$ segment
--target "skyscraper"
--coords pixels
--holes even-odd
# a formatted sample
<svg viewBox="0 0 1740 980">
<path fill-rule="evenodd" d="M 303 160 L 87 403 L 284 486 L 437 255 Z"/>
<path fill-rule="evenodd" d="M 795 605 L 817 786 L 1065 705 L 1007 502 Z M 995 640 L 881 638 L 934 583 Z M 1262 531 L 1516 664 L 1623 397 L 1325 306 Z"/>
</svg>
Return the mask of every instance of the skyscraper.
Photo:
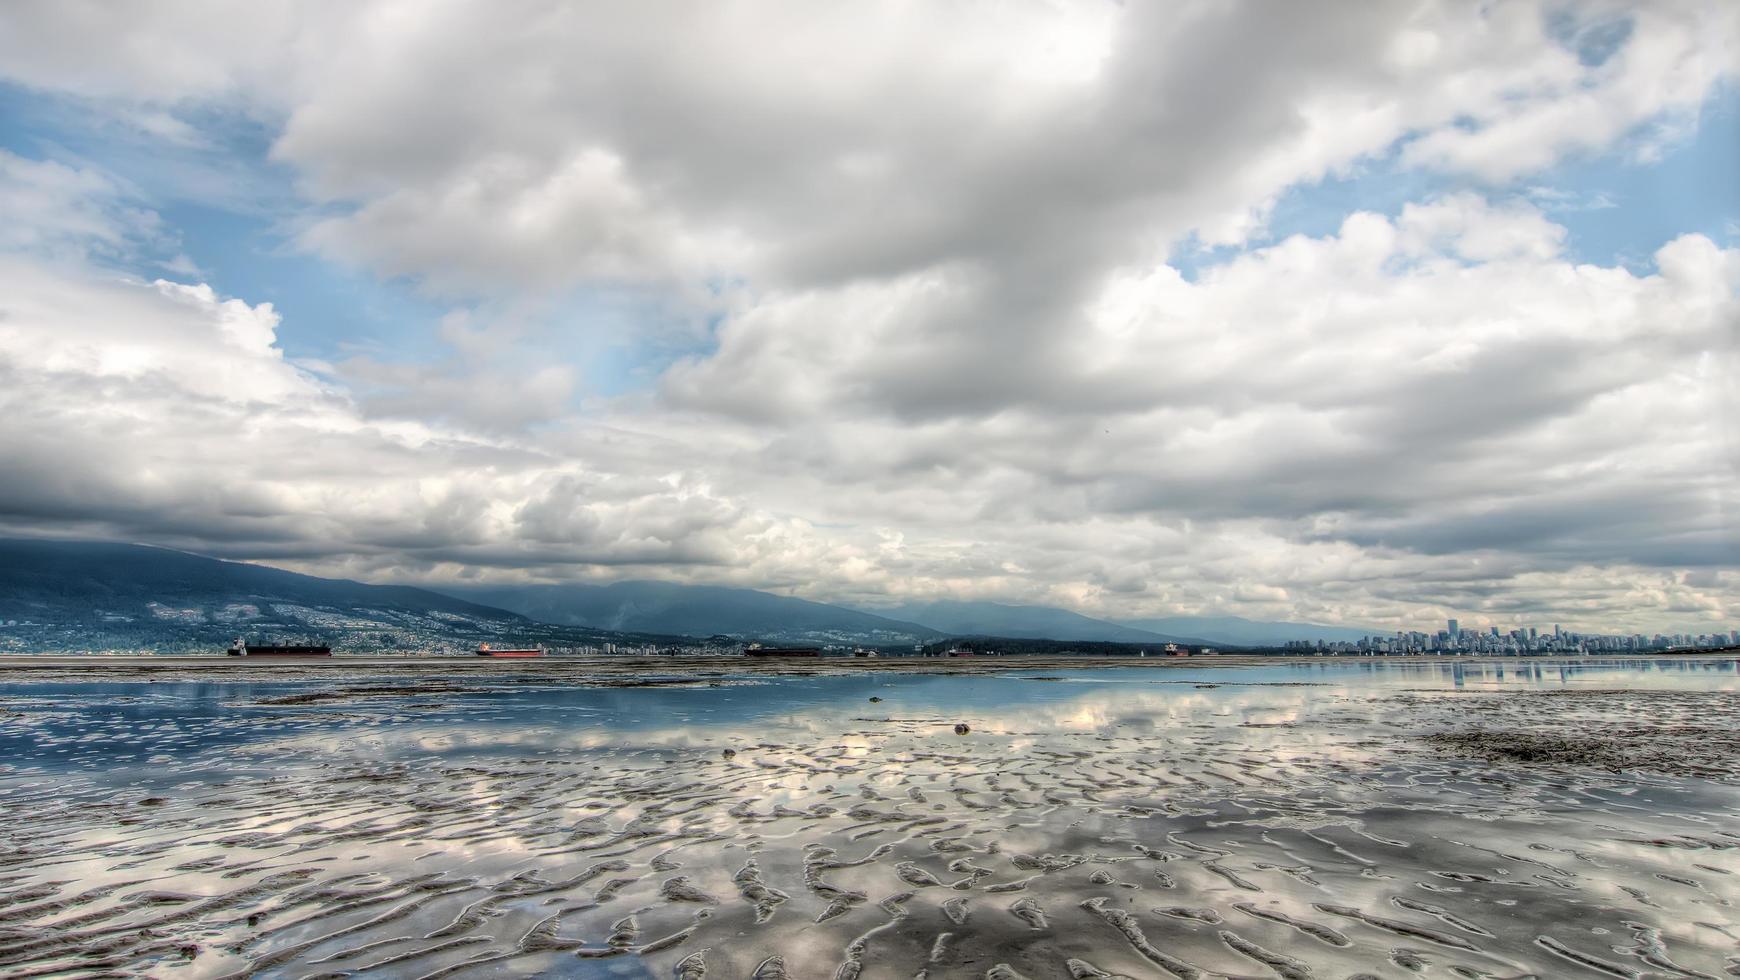
<svg viewBox="0 0 1740 980">
<path fill-rule="evenodd" d="M 1452 618 L 1448 620 L 1448 632 L 1452 640 L 1459 638 L 1459 625 L 1456 619 Z"/>
</svg>

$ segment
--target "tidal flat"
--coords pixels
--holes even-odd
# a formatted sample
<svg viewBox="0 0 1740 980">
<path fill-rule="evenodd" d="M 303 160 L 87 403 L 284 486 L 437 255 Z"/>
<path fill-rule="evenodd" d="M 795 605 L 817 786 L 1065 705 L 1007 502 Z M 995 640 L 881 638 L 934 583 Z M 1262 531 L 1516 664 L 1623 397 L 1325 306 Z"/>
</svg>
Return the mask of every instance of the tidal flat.
<svg viewBox="0 0 1740 980">
<path fill-rule="evenodd" d="M 1054 659 L 969 664 L 898 661 L 481 664 L 432 660 L 213 667 L 173 658 L 100 664 L 57 657 L 0 671 L 0 976 L 40 976 L 945 978 L 1244 977 L 1740 977 L 1740 672 L 1732 657 L 1668 659 L 1100 664 Z"/>
</svg>

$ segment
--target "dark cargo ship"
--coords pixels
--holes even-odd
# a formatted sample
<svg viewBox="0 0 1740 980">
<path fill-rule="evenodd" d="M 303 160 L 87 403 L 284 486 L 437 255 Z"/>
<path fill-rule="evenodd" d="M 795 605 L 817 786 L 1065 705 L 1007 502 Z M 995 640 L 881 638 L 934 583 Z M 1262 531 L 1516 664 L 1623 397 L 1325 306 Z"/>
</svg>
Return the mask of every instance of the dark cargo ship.
<svg viewBox="0 0 1740 980">
<path fill-rule="evenodd" d="M 247 657 L 273 656 L 310 657 L 327 657 L 332 656 L 331 646 L 325 645 L 270 644 L 249 644 L 239 637 L 228 650 L 228 656 Z"/>
<path fill-rule="evenodd" d="M 765 647 L 758 644 L 753 644 L 744 650 L 744 655 L 750 657 L 821 657 L 821 649 L 814 647 Z"/>
</svg>

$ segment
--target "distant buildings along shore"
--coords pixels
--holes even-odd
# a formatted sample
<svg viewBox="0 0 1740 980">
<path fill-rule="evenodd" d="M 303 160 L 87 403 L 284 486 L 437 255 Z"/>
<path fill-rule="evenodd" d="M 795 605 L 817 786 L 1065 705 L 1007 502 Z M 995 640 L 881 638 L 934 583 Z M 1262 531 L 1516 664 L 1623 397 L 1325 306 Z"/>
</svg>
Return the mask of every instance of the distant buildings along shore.
<svg viewBox="0 0 1740 980">
<path fill-rule="evenodd" d="M 1446 628 L 1435 633 L 1400 631 L 1393 634 L 1368 636 L 1355 641 L 1294 640 L 1283 643 L 1282 650 L 1312 653 L 1363 653 L 1397 655 L 1457 654 L 1510 656 L 1592 653 L 1656 652 L 1740 646 L 1740 630 L 1694 634 L 1591 634 L 1568 631 L 1556 623 L 1549 634 L 1534 627 L 1521 627 L 1502 632 L 1496 625 L 1482 630 L 1462 630 L 1457 619 L 1448 619 Z"/>
</svg>

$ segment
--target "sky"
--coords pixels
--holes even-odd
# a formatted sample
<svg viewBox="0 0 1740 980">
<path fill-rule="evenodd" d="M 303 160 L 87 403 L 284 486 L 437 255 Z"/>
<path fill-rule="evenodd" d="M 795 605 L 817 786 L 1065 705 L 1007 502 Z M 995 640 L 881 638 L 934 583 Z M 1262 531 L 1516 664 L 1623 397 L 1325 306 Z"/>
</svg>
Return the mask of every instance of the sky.
<svg viewBox="0 0 1740 980">
<path fill-rule="evenodd" d="M 1563 624 L 1613 633 L 1727 629 L 1740 617 L 1740 6 L 1713 0 L 1607 3 L 869 2 L 857 3 L 23 2 L 0 4 L 0 533 L 133 541 L 365 580 L 428 584 L 650 579 L 744 586 L 871 609 L 940 598 L 1048 605 L 1112 619 L 1221 614 L 1394 629 Z"/>
</svg>

